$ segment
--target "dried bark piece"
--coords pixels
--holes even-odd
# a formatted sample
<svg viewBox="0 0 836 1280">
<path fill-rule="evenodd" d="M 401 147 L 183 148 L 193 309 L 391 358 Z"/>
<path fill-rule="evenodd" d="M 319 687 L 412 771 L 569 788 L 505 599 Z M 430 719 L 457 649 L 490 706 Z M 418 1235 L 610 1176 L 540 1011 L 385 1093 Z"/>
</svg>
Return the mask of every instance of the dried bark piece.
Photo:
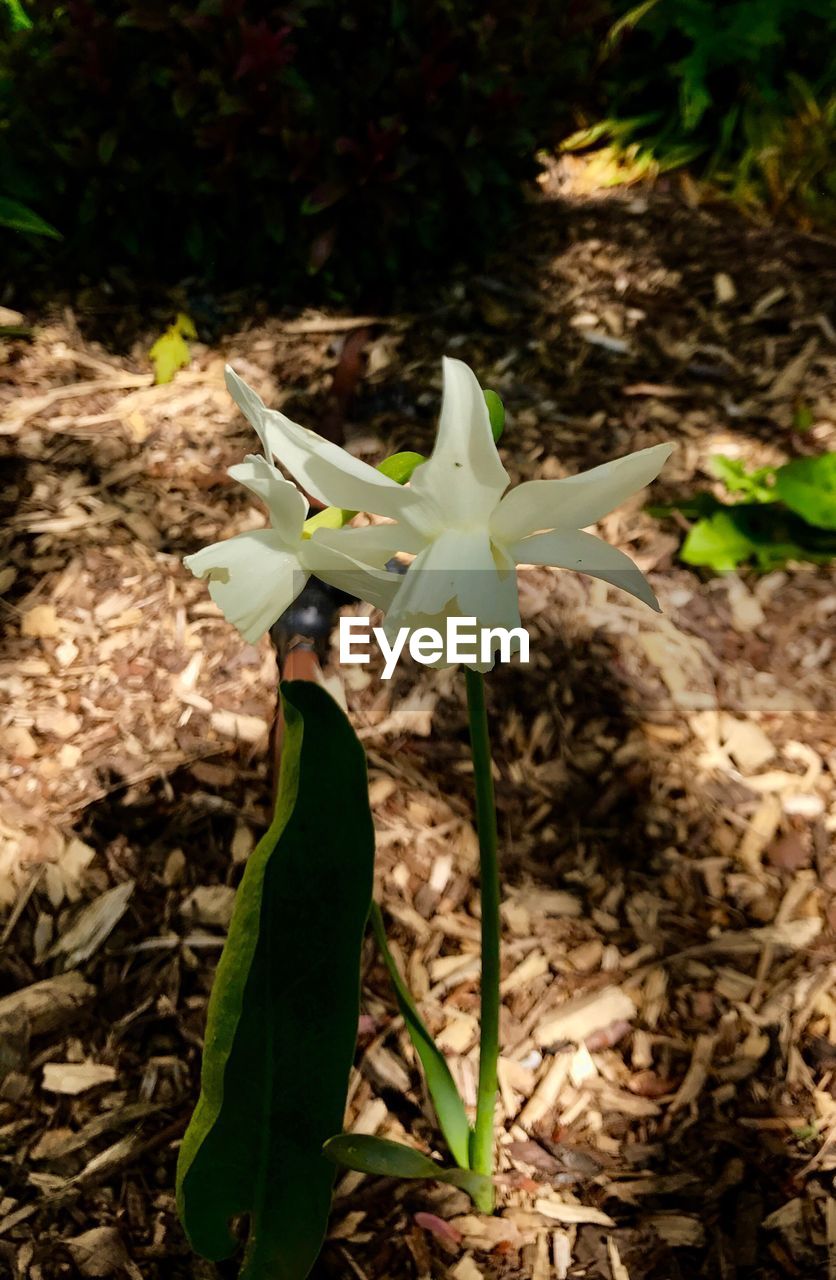
<svg viewBox="0 0 836 1280">
<path fill-rule="evenodd" d="M 129 1256 L 118 1229 L 106 1226 L 93 1228 L 79 1236 L 64 1242 L 65 1247 L 70 1254 L 80 1274 L 85 1277 L 109 1277 L 121 1273 L 126 1273 L 134 1280 L 141 1280 L 141 1273 Z"/>
<path fill-rule="evenodd" d="M 81 963 L 89 958 L 103 944 L 125 912 L 135 884 L 134 880 L 127 880 L 106 891 L 84 908 L 67 931 L 61 936 L 48 953 L 48 957 L 64 956 L 69 966 Z"/>
<path fill-rule="evenodd" d="M 12 1034 L 23 1020 L 27 1021 L 30 1035 L 39 1035 L 56 1030 L 73 1020 L 81 1009 L 93 1000 L 96 994 L 96 988 L 86 981 L 79 971 L 70 971 L 53 978 L 47 979 L 13 993 L 0 999 L 0 1037 Z"/>
</svg>

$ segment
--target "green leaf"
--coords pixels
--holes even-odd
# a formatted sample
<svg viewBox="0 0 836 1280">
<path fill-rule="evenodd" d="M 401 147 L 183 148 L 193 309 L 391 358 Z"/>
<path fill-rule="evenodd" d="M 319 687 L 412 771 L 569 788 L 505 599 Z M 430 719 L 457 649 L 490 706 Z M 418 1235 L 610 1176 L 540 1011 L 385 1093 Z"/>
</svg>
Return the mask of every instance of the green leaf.
<svg viewBox="0 0 836 1280">
<path fill-rule="evenodd" d="M 3 5 L 9 17 L 12 30 L 31 30 L 33 26 L 32 21 L 24 9 L 21 0 L 3 0 Z"/>
<path fill-rule="evenodd" d="M 505 410 L 501 399 L 494 391 L 487 389 L 483 393 L 488 407 L 492 432 L 495 443 L 499 441 L 505 425 Z"/>
<path fill-rule="evenodd" d="M 187 339 L 196 340 L 198 336 L 193 320 L 187 313 L 178 312 L 175 322 L 175 326 L 182 336 Z"/>
<path fill-rule="evenodd" d="M 680 553 L 682 561 L 689 564 L 709 567 L 717 571 L 732 570 L 750 558 L 756 550 L 756 546 L 737 526 L 732 516 L 726 512 L 717 512 L 711 517 L 699 520 L 690 530 Z"/>
<path fill-rule="evenodd" d="M 610 29 L 602 45 L 600 56 L 601 60 L 610 54 L 624 32 L 631 30 L 655 7 L 659 0 L 642 0 L 644 1 L 621 16 Z"/>
<path fill-rule="evenodd" d="M 491 1183 L 489 1178 L 466 1169 L 449 1169 L 438 1164 L 420 1152 L 403 1144 L 370 1135 L 347 1133 L 341 1133 L 328 1140 L 323 1149 L 326 1156 L 343 1167 L 369 1174 L 405 1179 L 434 1179 L 461 1188 L 473 1197 Z"/>
<path fill-rule="evenodd" d="M 59 231 L 26 206 L 18 201 L 7 197 L 0 196 L 0 225 L 11 229 L 36 235 L 59 240 L 63 238 Z"/>
<path fill-rule="evenodd" d="M 158 338 L 149 351 L 149 357 L 154 365 L 154 379 L 157 384 L 170 383 L 178 370 L 188 365 L 191 359 L 189 346 L 176 326 L 172 325 L 165 333 Z"/>
<path fill-rule="evenodd" d="M 719 571 L 735 568 L 745 561 L 753 559 L 760 570 L 767 571 L 793 560 L 827 563 L 836 553 L 836 538 L 833 531 L 811 525 L 779 503 L 744 503 L 718 509 L 707 518 L 702 519 L 691 529 L 680 554 L 685 563 L 703 565 Z"/>
<path fill-rule="evenodd" d="M 776 473 L 776 491 L 788 508 L 810 524 L 828 530 L 836 530 L 836 453 L 831 452 L 817 457 L 798 459 L 779 468 Z"/>
<path fill-rule="evenodd" d="M 191 359 L 190 350 L 186 339 L 196 339 L 197 335 L 194 323 L 188 315 L 181 312 L 177 316 L 175 321 L 153 345 L 148 354 L 155 366 L 155 383 L 161 384 L 170 382 L 178 370 L 188 365 Z"/>
<path fill-rule="evenodd" d="M 420 1015 L 413 999 L 399 972 L 387 943 L 384 924 L 379 906 L 373 902 L 371 910 L 371 921 L 376 941 L 389 973 L 400 1012 L 423 1068 L 428 1087 L 445 1141 L 457 1164 L 463 1169 L 468 1169 L 471 1131 L 464 1106 L 445 1058 L 435 1043 Z"/>
<path fill-rule="evenodd" d="M 756 502 L 767 503 L 773 502 L 778 498 L 773 484 L 766 482 L 773 480 L 775 472 L 773 467 L 763 467 L 748 473 L 742 461 L 722 455 L 714 455 L 710 460 L 711 469 L 731 493 L 741 492 Z"/>
<path fill-rule="evenodd" d="M 215 1261 L 230 1255 L 236 1246 L 228 1221 L 239 1214 L 249 1214 L 249 1237 L 240 1280 L 303 1280 L 316 1258 L 327 1224 L 334 1171 L 322 1152 L 324 1142 L 341 1126 L 358 1022 L 360 950 L 371 899 L 374 849 L 364 752 L 344 714 L 320 685 L 292 681 L 281 686 L 285 726 L 276 814 L 268 831 L 248 860 L 209 1002 L 200 1098 L 180 1150 L 177 1175 L 178 1210 L 195 1251 Z"/>
</svg>

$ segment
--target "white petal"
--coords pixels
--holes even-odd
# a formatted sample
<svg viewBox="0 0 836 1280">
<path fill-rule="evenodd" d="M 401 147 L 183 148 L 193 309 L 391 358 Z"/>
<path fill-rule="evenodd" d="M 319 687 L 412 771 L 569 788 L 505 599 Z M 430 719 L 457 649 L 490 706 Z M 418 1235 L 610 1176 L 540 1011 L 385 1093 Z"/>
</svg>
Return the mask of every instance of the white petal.
<svg viewBox="0 0 836 1280">
<path fill-rule="evenodd" d="M 518 564 L 548 565 L 578 571 L 603 580 L 632 594 L 655 610 L 660 612 L 660 606 L 645 577 L 625 553 L 593 535 L 579 531 L 557 531 L 538 534 L 522 540 L 508 549 Z"/>
<path fill-rule="evenodd" d="M 250 454 L 244 462 L 229 468 L 228 474 L 262 499 L 268 508 L 273 529 L 291 546 L 295 546 L 301 537 L 303 523 L 307 515 L 309 505 L 303 495 L 293 483 L 285 479 L 272 464 L 262 457 Z"/>
<path fill-rule="evenodd" d="M 400 575 L 377 569 L 342 552 L 339 548 L 315 536 L 301 544 L 300 557 L 304 568 L 327 583 L 361 599 L 385 611 L 389 608 L 403 580 Z"/>
<path fill-rule="evenodd" d="M 266 416 L 269 412 L 258 394 L 242 379 L 235 372 L 230 365 L 225 365 L 225 381 L 227 389 L 238 406 L 258 435 L 265 458 L 269 460 L 271 455 L 266 433 Z"/>
<path fill-rule="evenodd" d="M 330 546 L 358 560 L 375 567 L 382 567 L 399 552 L 418 553 L 425 544 L 423 539 L 408 525 L 392 523 L 362 527 L 344 527 L 338 530 L 318 529 L 312 536 L 313 542 Z"/>
<path fill-rule="evenodd" d="M 436 533 L 445 528 L 484 525 L 508 485 L 509 477 L 500 459 L 492 436 L 489 413 L 483 392 L 472 370 L 460 360 L 444 357 L 443 362 L 443 399 L 436 443 L 428 461 L 416 468 L 411 480 L 412 491 L 423 498 L 430 514 L 426 520 L 423 514 L 408 513 L 406 518 L 427 532 Z"/>
<path fill-rule="evenodd" d="M 386 619 L 387 632 L 402 626 L 439 625 L 447 615 L 476 617 L 480 627 L 517 627 L 519 620 L 516 574 L 510 560 L 497 566 L 486 531 L 464 532 L 450 530 L 441 535 L 416 557 L 408 569 Z"/>
<path fill-rule="evenodd" d="M 652 481 L 658 474 L 673 449 L 673 444 L 660 444 L 625 456 L 566 479 L 530 481 L 517 486 L 503 498 L 491 521 L 491 533 L 495 540 L 505 545 L 541 530 L 583 528 L 594 523 Z"/>
<path fill-rule="evenodd" d="M 209 579 L 209 593 L 232 623 L 250 643 L 259 638 L 289 606 L 303 588 L 309 572 L 302 568 L 296 556 L 286 550 L 280 536 L 272 530 L 260 530 L 243 534 L 209 546 L 184 559 L 184 563 L 196 577 Z"/>
<path fill-rule="evenodd" d="M 325 504 L 397 518 L 417 502 L 409 491 L 341 448 L 293 422 L 279 411 L 267 409 L 255 392 L 227 365 L 225 373 L 227 389 L 258 432 L 268 458 L 274 456 L 288 469 L 302 487 L 316 499 Z"/>
</svg>

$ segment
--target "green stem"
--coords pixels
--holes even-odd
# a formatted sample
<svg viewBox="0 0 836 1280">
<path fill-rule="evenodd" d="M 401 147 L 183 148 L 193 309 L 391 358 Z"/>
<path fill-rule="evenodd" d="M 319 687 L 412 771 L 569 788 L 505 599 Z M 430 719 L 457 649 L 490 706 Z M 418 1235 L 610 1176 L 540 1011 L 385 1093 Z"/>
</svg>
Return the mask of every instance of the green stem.
<svg viewBox="0 0 836 1280">
<path fill-rule="evenodd" d="M 497 830 L 490 745 L 483 675 L 466 668 L 468 712 L 476 794 L 477 827 L 480 851 L 481 909 L 481 975 L 480 1052 L 476 1118 L 471 1145 L 471 1168 L 489 1178 L 493 1175 L 494 1141 L 494 1122 L 497 1088 L 497 1064 L 499 1048 L 500 970 L 500 891 Z M 483 1212 L 492 1212 L 494 1207 L 493 1184 L 477 1201 L 477 1207 Z"/>
</svg>

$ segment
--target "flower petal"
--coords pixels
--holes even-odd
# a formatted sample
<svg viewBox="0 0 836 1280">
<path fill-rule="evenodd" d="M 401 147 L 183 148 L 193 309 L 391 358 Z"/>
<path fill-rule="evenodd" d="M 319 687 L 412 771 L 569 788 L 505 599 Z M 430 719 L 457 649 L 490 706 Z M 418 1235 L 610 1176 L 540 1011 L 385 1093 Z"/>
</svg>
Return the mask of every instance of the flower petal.
<svg viewBox="0 0 836 1280">
<path fill-rule="evenodd" d="M 279 411 L 267 409 L 255 392 L 228 365 L 225 372 L 227 389 L 258 433 L 268 458 L 274 456 L 284 465 L 311 496 L 324 504 L 397 518 L 418 501 L 409 491 L 341 448 L 293 422 Z"/>
<path fill-rule="evenodd" d="M 291 546 L 295 546 L 302 534 L 302 526 L 307 515 L 309 505 L 304 496 L 294 484 L 284 478 L 274 466 L 263 457 L 256 455 L 248 455 L 244 462 L 229 468 L 228 474 L 262 499 L 269 510 L 272 528 Z"/>
<path fill-rule="evenodd" d="M 406 518 L 417 527 L 434 534 L 445 528 L 470 526 L 487 521 L 509 483 L 509 477 L 499 457 L 491 430 L 489 413 L 483 392 L 472 370 L 460 360 L 444 357 L 443 362 L 443 397 L 437 437 L 430 459 L 415 469 L 411 482 L 412 491 L 424 499 L 427 514 L 408 512 Z"/>
<path fill-rule="evenodd" d="M 579 531 L 556 531 L 533 535 L 513 545 L 508 550 L 518 564 L 548 565 L 578 571 L 603 580 L 630 593 L 658 612 L 660 607 L 654 593 L 642 573 L 625 553 L 593 535 Z"/>
<path fill-rule="evenodd" d="M 211 545 L 184 559 L 184 563 L 196 577 L 208 579 L 210 594 L 229 620 L 250 643 L 256 641 L 288 607 L 304 587 L 310 572 L 301 567 L 297 557 L 286 550 L 280 535 L 272 530 L 257 530 Z"/>
<path fill-rule="evenodd" d="M 300 545 L 300 558 L 304 568 L 325 582 L 385 611 L 389 608 L 403 580 L 401 575 L 375 568 L 352 557 L 327 541 L 314 537 Z"/>
<path fill-rule="evenodd" d="M 479 627 L 517 627 L 519 622 L 516 576 L 511 560 L 497 565 L 486 531 L 466 532 L 450 530 L 443 533 L 416 557 L 408 569 L 386 619 L 386 630 L 436 624 L 448 616 L 476 617 Z"/>
<path fill-rule="evenodd" d="M 363 527 L 344 527 L 336 530 L 318 529 L 312 536 L 312 541 L 333 547 L 347 555 L 374 567 L 382 567 L 399 552 L 417 554 L 426 543 L 409 525 L 390 523 Z"/>
<path fill-rule="evenodd" d="M 673 444 L 660 444 L 625 456 L 565 479 L 529 481 L 514 488 L 502 500 L 491 521 L 491 533 L 495 540 L 506 545 L 541 530 L 581 529 L 596 522 L 656 477 L 673 449 Z"/>
</svg>

